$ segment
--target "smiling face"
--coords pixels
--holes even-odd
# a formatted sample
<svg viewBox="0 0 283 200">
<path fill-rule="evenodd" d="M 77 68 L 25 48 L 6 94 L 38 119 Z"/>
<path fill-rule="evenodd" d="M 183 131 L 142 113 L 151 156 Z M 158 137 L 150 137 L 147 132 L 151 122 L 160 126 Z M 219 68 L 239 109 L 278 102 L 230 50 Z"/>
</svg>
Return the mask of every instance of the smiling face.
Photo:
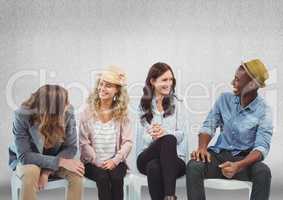
<svg viewBox="0 0 283 200">
<path fill-rule="evenodd" d="M 170 70 L 167 70 L 167 71 L 157 78 L 155 79 L 151 79 L 151 83 L 154 88 L 156 95 L 168 96 L 170 93 L 172 89 L 173 83 L 173 75 Z"/>
<path fill-rule="evenodd" d="M 98 93 L 99 97 L 102 101 L 104 100 L 108 100 L 113 99 L 116 94 L 117 94 L 118 90 L 118 89 L 117 85 L 107 82 L 103 80 L 100 80 L 98 86 Z"/>
<path fill-rule="evenodd" d="M 231 83 L 233 87 L 233 91 L 236 96 L 244 95 L 248 93 L 257 89 L 258 89 L 258 86 L 255 81 L 252 80 L 243 67 L 244 66 L 241 66 L 236 70 L 234 78 Z"/>
</svg>

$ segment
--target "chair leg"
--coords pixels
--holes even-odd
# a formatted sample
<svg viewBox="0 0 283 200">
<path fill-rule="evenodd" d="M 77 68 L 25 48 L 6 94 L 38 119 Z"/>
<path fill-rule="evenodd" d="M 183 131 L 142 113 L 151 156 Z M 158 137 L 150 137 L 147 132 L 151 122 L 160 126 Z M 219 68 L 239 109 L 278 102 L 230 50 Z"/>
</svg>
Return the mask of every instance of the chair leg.
<svg viewBox="0 0 283 200">
<path fill-rule="evenodd" d="M 11 189 L 12 195 L 12 200 L 19 200 L 19 193 L 17 188 L 13 188 Z"/>
<path fill-rule="evenodd" d="M 64 187 L 65 198 L 63 199 L 67 200 L 68 196 L 68 183 L 67 186 Z"/>
<path fill-rule="evenodd" d="M 124 196 L 124 200 L 129 200 L 128 193 L 128 185 L 126 185 L 124 184 L 123 190 Z"/>
<path fill-rule="evenodd" d="M 248 188 L 249 196 L 249 200 L 251 199 L 252 188 L 250 187 Z"/>
<path fill-rule="evenodd" d="M 17 184 L 17 180 L 16 182 L 15 177 L 12 177 L 11 184 L 11 191 L 12 195 L 11 193 L 12 199 L 13 200 L 17 200 L 21 199 L 19 197 L 19 189 Z"/>
<path fill-rule="evenodd" d="M 141 200 L 142 198 L 141 199 L 141 194 L 142 186 L 136 182 L 135 181 L 133 185 L 131 185 L 130 194 L 131 197 L 129 198 L 132 200 L 132 199 L 137 200 Z"/>
</svg>

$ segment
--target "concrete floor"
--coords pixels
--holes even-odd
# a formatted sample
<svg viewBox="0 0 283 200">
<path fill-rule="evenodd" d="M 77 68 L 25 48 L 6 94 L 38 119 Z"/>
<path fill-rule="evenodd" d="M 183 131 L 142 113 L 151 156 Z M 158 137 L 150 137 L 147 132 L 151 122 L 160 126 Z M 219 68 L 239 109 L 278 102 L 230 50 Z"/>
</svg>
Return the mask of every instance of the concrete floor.
<svg viewBox="0 0 283 200">
<path fill-rule="evenodd" d="M 207 200 L 245 200 L 247 199 L 248 192 L 247 190 L 233 191 L 228 191 L 212 190 L 208 189 L 210 190 L 206 190 L 207 198 Z M 39 200 L 47 200 L 54 199 L 59 200 L 64 199 L 64 191 L 59 189 L 60 190 L 54 190 L 44 191 L 40 193 L 39 194 Z M 5 186 L 1 186 L 0 191 L 0 200 L 11 200 L 10 187 L 6 185 Z M 283 194 L 283 188 L 272 188 L 270 200 L 282 200 Z M 97 190 L 95 189 L 86 189 L 84 195 L 84 200 L 98 200 L 97 195 Z M 186 196 L 185 189 L 181 188 L 177 189 L 178 200 L 187 200 Z M 147 188 L 143 188 L 143 193 L 142 199 L 145 200 L 150 200 L 150 199 Z"/>
</svg>

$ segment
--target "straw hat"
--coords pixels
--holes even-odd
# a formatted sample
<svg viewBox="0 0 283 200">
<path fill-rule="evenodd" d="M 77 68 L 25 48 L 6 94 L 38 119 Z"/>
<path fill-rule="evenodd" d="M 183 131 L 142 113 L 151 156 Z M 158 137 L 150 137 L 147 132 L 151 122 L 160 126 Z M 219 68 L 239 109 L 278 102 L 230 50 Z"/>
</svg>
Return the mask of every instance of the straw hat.
<svg viewBox="0 0 283 200">
<path fill-rule="evenodd" d="M 126 75 L 124 71 L 120 68 L 112 65 L 113 66 L 110 66 L 99 75 L 99 77 L 100 79 L 111 83 L 114 84 L 121 86 L 125 86 L 126 84 Z"/>
<path fill-rule="evenodd" d="M 249 76 L 258 83 L 261 88 L 266 86 L 265 82 L 269 77 L 269 75 L 267 69 L 263 63 L 258 59 L 254 59 L 246 62 L 242 62 L 241 64 Z"/>
</svg>

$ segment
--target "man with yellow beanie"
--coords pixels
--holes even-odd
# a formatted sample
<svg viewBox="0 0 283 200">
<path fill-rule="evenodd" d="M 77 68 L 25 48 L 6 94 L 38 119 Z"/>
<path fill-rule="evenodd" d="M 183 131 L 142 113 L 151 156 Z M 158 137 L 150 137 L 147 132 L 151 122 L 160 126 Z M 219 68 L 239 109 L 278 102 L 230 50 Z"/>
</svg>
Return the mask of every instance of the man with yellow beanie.
<svg viewBox="0 0 283 200">
<path fill-rule="evenodd" d="M 265 66 L 258 58 L 241 64 L 236 72 L 232 83 L 233 89 L 233 93 L 223 93 L 216 102 L 204 122 L 199 134 L 199 145 L 197 150 L 191 153 L 191 159 L 187 165 L 187 194 L 189 200 L 206 200 L 203 179 L 208 178 L 237 179 L 237 180 L 250 181 L 253 183 L 251 197 L 252 200 L 268 200 L 270 191 L 271 177 L 271 173 L 269 167 L 261 161 L 265 158 L 269 152 L 273 128 L 272 123 L 272 116 L 270 108 L 258 94 L 258 89 L 266 86 L 265 82 L 269 77 L 268 72 Z M 210 146 L 208 146 L 218 127 L 220 128 L 220 133 L 215 143 Z"/>
</svg>

